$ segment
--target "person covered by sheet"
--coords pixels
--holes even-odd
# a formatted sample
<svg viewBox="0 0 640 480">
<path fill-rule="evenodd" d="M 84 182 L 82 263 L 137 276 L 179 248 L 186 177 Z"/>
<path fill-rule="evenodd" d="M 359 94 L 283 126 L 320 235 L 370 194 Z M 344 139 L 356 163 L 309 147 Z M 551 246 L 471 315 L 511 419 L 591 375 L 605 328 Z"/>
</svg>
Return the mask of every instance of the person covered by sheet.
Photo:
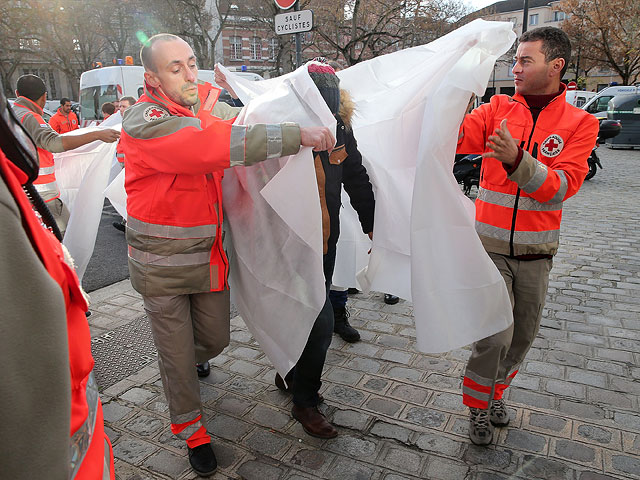
<svg viewBox="0 0 640 480">
<path fill-rule="evenodd" d="M 492 440 L 494 426 L 505 426 L 511 421 L 502 395 L 517 373 L 538 332 L 548 285 L 553 256 L 558 251 L 562 206 L 564 201 L 578 192 L 588 170 L 587 161 L 598 134 L 598 121 L 591 115 L 565 101 L 566 86 L 561 81 L 571 57 L 571 44 L 566 34 L 556 27 L 542 27 L 524 33 L 520 38 L 513 68 L 515 91 L 514 96 L 496 95 L 464 118 L 456 153 L 484 153 L 476 206 L 476 230 L 487 252 L 504 278 L 511 301 L 514 321 L 506 330 L 475 343 L 467 365 L 463 383 L 463 403 L 470 408 L 469 438 L 477 445 L 489 445 Z"/>
<path fill-rule="evenodd" d="M 145 71 L 145 91 L 136 104 L 130 107 L 123 119 L 121 143 L 125 158 L 125 183 L 128 218 L 126 228 L 131 284 L 143 297 L 144 307 L 150 321 L 164 390 L 169 406 L 172 433 L 187 443 L 190 465 L 198 475 L 211 475 L 218 466 L 203 416 L 198 377 L 210 373 L 208 360 L 216 356 L 229 344 L 230 314 L 228 278 L 229 263 L 223 247 L 223 203 L 221 182 L 225 168 L 251 165 L 269 158 L 276 158 L 297 153 L 303 144 L 321 152 L 332 148 L 335 140 L 329 129 L 322 127 L 301 127 L 292 123 L 272 124 L 232 125 L 239 109 L 217 101 L 221 90 L 197 80 L 198 69 L 192 48 L 181 38 L 168 34 L 158 34 L 147 40 L 141 50 L 141 58 Z"/>
</svg>

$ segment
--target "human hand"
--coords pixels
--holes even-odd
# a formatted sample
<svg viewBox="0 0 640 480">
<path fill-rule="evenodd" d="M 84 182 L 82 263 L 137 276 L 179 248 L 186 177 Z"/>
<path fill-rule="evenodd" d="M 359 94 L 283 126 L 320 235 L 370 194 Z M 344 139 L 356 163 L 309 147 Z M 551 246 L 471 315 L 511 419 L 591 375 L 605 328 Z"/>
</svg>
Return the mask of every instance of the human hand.
<svg viewBox="0 0 640 480">
<path fill-rule="evenodd" d="M 324 151 L 331 152 L 336 142 L 334 137 L 329 129 L 325 127 L 300 127 L 301 145 L 313 147 L 313 151 Z"/>
<path fill-rule="evenodd" d="M 514 165 L 518 154 L 518 145 L 516 140 L 511 135 L 507 127 L 507 120 L 503 118 L 499 128 L 494 131 L 494 135 L 489 136 L 486 146 L 493 150 L 482 154 L 482 158 L 494 158 L 507 165 L 510 166 Z"/>
<path fill-rule="evenodd" d="M 367 235 L 369 236 L 370 240 L 373 240 L 373 232 L 369 232 Z"/>
<path fill-rule="evenodd" d="M 238 98 L 234 91 L 227 82 L 226 77 L 220 70 L 217 63 L 214 68 L 214 80 L 216 84 L 223 88 L 227 90 L 234 99 Z"/>
<path fill-rule="evenodd" d="M 99 130 L 95 132 L 96 140 L 102 141 L 106 143 L 112 143 L 118 140 L 120 136 L 120 132 L 116 130 L 112 129 L 102 129 L 104 130 Z"/>
</svg>

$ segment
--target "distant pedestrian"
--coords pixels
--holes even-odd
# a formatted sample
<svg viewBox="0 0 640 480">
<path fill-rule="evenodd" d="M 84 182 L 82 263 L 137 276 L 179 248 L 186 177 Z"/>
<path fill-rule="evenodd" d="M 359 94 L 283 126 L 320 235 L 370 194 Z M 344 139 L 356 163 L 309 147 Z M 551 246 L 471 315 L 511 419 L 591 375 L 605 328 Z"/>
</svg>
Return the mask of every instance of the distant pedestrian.
<svg viewBox="0 0 640 480">
<path fill-rule="evenodd" d="M 524 33 L 520 38 L 513 68 L 515 91 L 514 96 L 494 95 L 489 103 L 481 105 L 465 117 L 460 132 L 457 153 L 467 154 L 484 152 L 479 192 L 476 201 L 476 229 L 485 249 L 504 278 L 512 302 L 514 322 L 508 329 L 475 343 L 466 368 L 463 385 L 463 403 L 470 408 L 469 436 L 474 444 L 489 445 L 493 437 L 493 426 L 505 426 L 511 421 L 502 395 L 517 373 L 538 332 L 548 286 L 553 255 L 558 251 L 563 201 L 577 193 L 588 171 L 587 159 L 595 143 L 598 132 L 598 120 L 590 114 L 569 104 L 565 99 L 566 87 L 561 81 L 571 56 L 571 44 L 566 34 L 556 27 L 542 27 Z"/>
<path fill-rule="evenodd" d="M 105 120 L 115 113 L 116 109 L 115 105 L 111 102 L 104 102 L 101 107 L 101 111 L 103 116 L 103 120 Z"/>
<path fill-rule="evenodd" d="M 33 183 L 54 216 L 58 227 L 63 236 L 69 217 L 69 212 L 60 198 L 60 193 L 56 180 L 54 159 L 52 153 L 58 153 L 76 148 L 96 140 L 112 143 L 119 138 L 119 132 L 112 129 L 104 129 L 88 133 L 70 136 L 62 136 L 57 133 L 42 118 L 43 110 L 46 100 L 46 87 L 42 79 L 34 75 L 29 74 L 22 76 L 18 79 L 16 93 L 18 97 L 13 108 L 23 126 L 38 147 L 39 165 L 39 175 Z"/>
<path fill-rule="evenodd" d="M 134 98 L 130 96 L 126 96 L 119 99 L 119 106 L 118 108 L 122 116 L 124 116 L 124 112 L 136 102 L 135 98 Z"/>
<path fill-rule="evenodd" d="M 51 118 L 49 121 L 49 125 L 59 134 L 63 134 L 79 128 L 77 115 L 72 110 L 71 101 L 67 98 L 62 98 L 60 101 L 60 106 L 55 114 Z"/>
</svg>

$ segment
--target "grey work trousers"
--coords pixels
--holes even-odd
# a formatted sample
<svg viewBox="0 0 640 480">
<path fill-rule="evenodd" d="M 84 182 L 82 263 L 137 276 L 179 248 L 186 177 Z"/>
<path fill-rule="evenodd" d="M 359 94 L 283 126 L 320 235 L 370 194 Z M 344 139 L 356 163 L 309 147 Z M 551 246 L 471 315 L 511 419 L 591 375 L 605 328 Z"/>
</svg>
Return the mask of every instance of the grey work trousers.
<svg viewBox="0 0 640 480">
<path fill-rule="evenodd" d="M 520 260 L 498 254 L 488 253 L 504 278 L 513 308 L 514 323 L 505 330 L 473 344 L 472 352 L 466 367 L 463 390 L 463 403 L 470 407 L 487 409 L 491 400 L 501 399 L 504 391 L 511 382 L 530 348 L 538 332 L 549 281 L 549 276 L 552 266 L 552 259 Z"/>
<path fill-rule="evenodd" d="M 230 306 L 229 289 L 223 291 L 171 296 L 148 297 L 143 295 L 144 307 L 150 322 L 155 345 L 158 352 L 158 360 L 162 382 L 169 407 L 172 424 L 182 424 L 192 420 L 202 413 L 199 384 L 195 364 L 204 362 L 220 354 L 229 343 L 230 337 Z"/>
<path fill-rule="evenodd" d="M 63 238 L 70 218 L 70 213 L 66 206 L 59 198 L 53 200 L 46 203 L 46 204 L 53 216 L 60 231 Z"/>
</svg>

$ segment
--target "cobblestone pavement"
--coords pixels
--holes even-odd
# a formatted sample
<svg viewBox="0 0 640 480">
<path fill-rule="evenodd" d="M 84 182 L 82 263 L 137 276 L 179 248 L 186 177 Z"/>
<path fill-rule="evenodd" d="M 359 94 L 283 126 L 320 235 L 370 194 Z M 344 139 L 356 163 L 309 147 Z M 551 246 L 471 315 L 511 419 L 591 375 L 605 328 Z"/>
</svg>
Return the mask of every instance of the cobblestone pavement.
<svg viewBox="0 0 640 480">
<path fill-rule="evenodd" d="M 214 479 L 415 479 L 573 479 L 577 480 L 640 479 L 640 151 L 599 150 L 604 168 L 565 206 L 560 253 L 555 258 L 548 299 L 539 335 L 506 397 L 513 417 L 510 427 L 497 431 L 495 444 L 488 448 L 474 447 L 467 438 L 467 412 L 461 401 L 460 386 L 468 348 L 441 355 L 424 355 L 416 351 L 411 304 L 402 302 L 392 307 L 384 304 L 380 293 L 354 295 L 350 300 L 352 324 L 360 329 L 363 340 L 353 346 L 335 338 L 329 351 L 322 390 L 326 401 L 323 408 L 341 432 L 336 439 L 324 441 L 307 436 L 290 416 L 291 400 L 273 386 L 274 370 L 237 315 L 232 321 L 231 346 L 213 362 L 211 375 L 200 384 L 220 467 Z M 168 414 L 154 357 L 142 354 L 134 365 L 135 373 L 102 385 L 105 419 L 114 448 L 117 475 L 119 479 L 196 478 L 189 468 L 184 445 L 170 436 Z M 92 335 L 96 347 L 103 347 L 132 325 L 144 325 L 142 302 L 126 280 L 93 293 Z M 97 370 L 118 361 L 118 355 L 97 355 Z M 120 346 L 121 350 L 136 348 L 136 340 Z"/>
</svg>

